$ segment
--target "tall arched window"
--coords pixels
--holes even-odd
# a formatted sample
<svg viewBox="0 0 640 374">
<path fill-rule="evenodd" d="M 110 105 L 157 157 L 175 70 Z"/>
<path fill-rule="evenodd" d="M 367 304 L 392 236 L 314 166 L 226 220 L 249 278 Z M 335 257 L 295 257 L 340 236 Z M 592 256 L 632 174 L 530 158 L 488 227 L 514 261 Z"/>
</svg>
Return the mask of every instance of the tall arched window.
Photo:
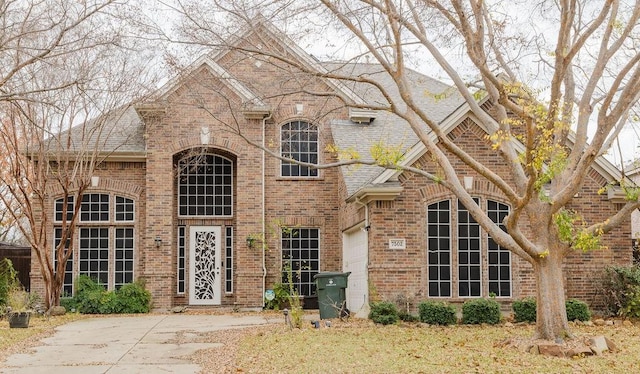
<svg viewBox="0 0 640 374">
<path fill-rule="evenodd" d="M 233 216 L 233 164 L 231 160 L 218 155 L 202 154 L 197 156 L 186 157 L 179 161 L 178 194 L 178 210 L 180 216 Z"/>
<path fill-rule="evenodd" d="M 314 164 L 318 164 L 318 129 L 316 125 L 303 121 L 292 121 L 281 126 L 281 156 L 293 159 L 297 161 Z M 281 176 L 286 177 L 318 177 L 318 169 L 308 167 L 290 162 L 282 161 L 281 166 Z"/>
</svg>

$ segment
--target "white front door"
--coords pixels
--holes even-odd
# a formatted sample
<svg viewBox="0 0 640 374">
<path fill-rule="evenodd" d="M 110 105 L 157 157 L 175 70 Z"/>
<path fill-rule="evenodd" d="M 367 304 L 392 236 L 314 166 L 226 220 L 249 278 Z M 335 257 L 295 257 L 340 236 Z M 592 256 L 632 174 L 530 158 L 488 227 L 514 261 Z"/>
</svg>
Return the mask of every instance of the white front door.
<svg viewBox="0 0 640 374">
<path fill-rule="evenodd" d="M 219 305 L 221 302 L 221 258 L 222 254 L 221 241 L 221 226 L 190 226 L 190 242 L 189 246 L 190 250 L 189 271 L 189 303 L 192 305 Z"/>
</svg>

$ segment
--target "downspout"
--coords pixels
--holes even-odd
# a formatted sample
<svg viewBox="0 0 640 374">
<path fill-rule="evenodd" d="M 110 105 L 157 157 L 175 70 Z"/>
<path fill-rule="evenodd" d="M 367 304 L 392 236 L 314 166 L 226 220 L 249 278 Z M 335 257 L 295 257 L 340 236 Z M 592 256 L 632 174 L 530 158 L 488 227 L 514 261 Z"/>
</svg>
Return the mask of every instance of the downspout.
<svg viewBox="0 0 640 374">
<path fill-rule="evenodd" d="M 262 167 L 262 215 L 262 244 L 261 248 L 262 256 L 262 269 L 263 273 L 262 278 L 262 303 L 264 308 L 264 297 L 266 290 L 266 279 L 267 275 L 266 260 L 265 241 L 267 240 L 266 233 L 266 195 L 265 197 L 266 191 L 265 185 L 266 179 L 266 153 L 265 151 L 266 143 L 265 139 L 266 135 L 266 121 L 272 119 L 272 114 L 270 111 L 269 114 L 262 119 Z"/>
<path fill-rule="evenodd" d="M 359 204 L 365 208 L 365 224 L 364 229 L 368 232 L 370 227 L 369 220 L 369 213 L 368 204 L 363 203 L 360 199 L 360 197 L 356 197 L 355 200 L 355 202 Z"/>
</svg>

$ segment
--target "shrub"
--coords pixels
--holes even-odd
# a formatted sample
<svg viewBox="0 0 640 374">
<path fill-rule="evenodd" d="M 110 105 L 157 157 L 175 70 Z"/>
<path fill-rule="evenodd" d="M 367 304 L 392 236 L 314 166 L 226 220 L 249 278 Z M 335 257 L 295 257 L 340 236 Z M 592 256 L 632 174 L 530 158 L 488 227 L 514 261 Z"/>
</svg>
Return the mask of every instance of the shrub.
<svg viewBox="0 0 640 374">
<path fill-rule="evenodd" d="M 535 298 L 525 298 L 523 299 L 514 301 L 512 306 L 514 314 L 514 318 L 515 322 L 529 322 L 531 323 L 536 321 L 536 302 Z"/>
<path fill-rule="evenodd" d="M 513 304 L 514 318 L 516 322 L 536 322 L 536 300 L 533 298 L 526 298 L 514 302 Z M 591 313 L 588 306 L 585 302 L 575 299 L 568 299 L 565 304 L 568 322 L 577 320 L 584 321 L 588 321 L 591 317 Z"/>
<path fill-rule="evenodd" d="M 405 322 L 415 322 L 419 321 L 419 317 L 409 313 L 405 311 L 400 311 L 398 315 L 400 320 L 404 321 Z"/>
<path fill-rule="evenodd" d="M 285 284 L 281 283 L 277 283 L 273 285 L 274 296 L 274 300 L 265 300 L 265 309 L 279 310 L 281 306 L 288 302 L 290 297 L 289 290 L 289 286 Z"/>
<path fill-rule="evenodd" d="M 436 325 L 449 325 L 457 323 L 456 311 L 454 306 L 444 302 L 424 301 L 419 304 L 419 313 L 420 321 L 426 323 Z"/>
<path fill-rule="evenodd" d="M 631 299 L 633 299 L 637 289 L 640 287 L 640 266 L 636 265 L 634 266 L 612 266 L 606 268 L 600 283 L 600 287 L 599 291 L 606 313 L 610 315 L 626 315 L 626 311 Z"/>
<path fill-rule="evenodd" d="M 369 319 L 378 324 L 387 325 L 396 323 L 399 319 L 398 311 L 394 303 L 388 302 L 383 301 L 383 302 L 374 303 L 371 307 L 369 315 Z"/>
<path fill-rule="evenodd" d="M 464 303 L 462 307 L 462 323 L 467 324 L 479 324 L 483 323 L 492 324 L 496 324 L 500 322 L 501 315 L 499 303 L 493 299 L 478 298 L 480 299 L 469 300 Z"/>
<path fill-rule="evenodd" d="M 588 321 L 591 317 L 591 313 L 588 306 L 585 302 L 575 299 L 570 299 L 566 301 L 566 308 L 567 318 L 569 321 L 573 321 L 577 320 L 582 321 Z"/>
<path fill-rule="evenodd" d="M 11 260 L 7 258 L 3 258 L 0 262 L 0 315 L 2 315 L 6 306 L 8 301 L 9 290 L 19 285 L 19 281 L 17 278 L 17 273 L 12 264 Z"/>
<path fill-rule="evenodd" d="M 149 291 L 145 289 L 145 283 L 140 280 L 136 281 L 136 282 L 123 285 L 122 287 L 115 292 L 116 298 L 117 313 L 148 313 L 151 308 L 151 295 Z"/>
<path fill-rule="evenodd" d="M 640 287 L 636 287 L 635 291 L 631 297 L 627 301 L 627 303 L 623 311 L 622 315 L 632 318 L 640 318 Z"/>
<path fill-rule="evenodd" d="M 65 307 L 75 307 L 78 312 L 86 314 L 138 313 L 145 313 L 149 312 L 151 305 L 151 294 L 146 290 L 142 281 L 137 281 L 133 283 L 124 285 L 118 291 L 107 291 L 104 286 L 94 281 L 86 276 L 82 275 L 77 278 L 76 285 L 76 295 L 71 299 L 65 299 L 64 303 Z"/>
</svg>

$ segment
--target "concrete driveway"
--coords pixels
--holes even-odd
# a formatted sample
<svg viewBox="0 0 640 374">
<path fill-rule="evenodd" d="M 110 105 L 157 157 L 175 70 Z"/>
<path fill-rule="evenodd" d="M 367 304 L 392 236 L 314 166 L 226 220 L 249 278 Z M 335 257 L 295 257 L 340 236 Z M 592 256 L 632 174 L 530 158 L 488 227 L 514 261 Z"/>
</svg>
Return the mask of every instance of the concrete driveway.
<svg viewBox="0 0 640 374">
<path fill-rule="evenodd" d="M 183 357 L 201 349 L 210 348 L 221 345 L 217 343 L 178 343 L 177 335 L 205 333 L 211 331 L 260 325 L 271 323 L 262 315 L 204 315 L 172 314 L 168 315 L 152 314 L 143 316 L 123 317 L 91 318 L 77 321 L 58 327 L 54 335 L 42 340 L 42 345 L 35 348 L 33 353 L 12 355 L 3 364 L 2 373 L 80 373 L 84 374 L 101 373 L 197 373 L 201 368 Z"/>
</svg>

